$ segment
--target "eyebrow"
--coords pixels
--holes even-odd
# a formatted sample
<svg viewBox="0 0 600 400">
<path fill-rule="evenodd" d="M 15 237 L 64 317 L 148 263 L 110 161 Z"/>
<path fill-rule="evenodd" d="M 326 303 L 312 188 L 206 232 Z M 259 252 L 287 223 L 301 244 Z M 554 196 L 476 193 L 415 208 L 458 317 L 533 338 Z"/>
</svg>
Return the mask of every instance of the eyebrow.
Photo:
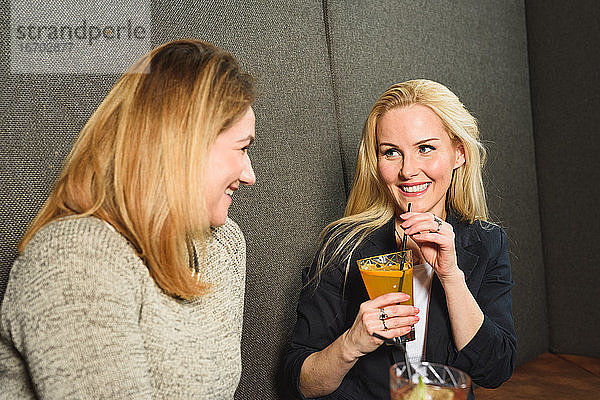
<svg viewBox="0 0 600 400">
<path fill-rule="evenodd" d="M 430 138 L 424 139 L 414 144 L 417 145 L 421 145 L 421 144 L 433 141 L 439 141 L 442 139 L 433 137 L 434 138 Z M 392 143 L 388 143 L 384 142 L 379 144 L 379 147 L 383 146 L 396 147 L 397 145 Z"/>
</svg>

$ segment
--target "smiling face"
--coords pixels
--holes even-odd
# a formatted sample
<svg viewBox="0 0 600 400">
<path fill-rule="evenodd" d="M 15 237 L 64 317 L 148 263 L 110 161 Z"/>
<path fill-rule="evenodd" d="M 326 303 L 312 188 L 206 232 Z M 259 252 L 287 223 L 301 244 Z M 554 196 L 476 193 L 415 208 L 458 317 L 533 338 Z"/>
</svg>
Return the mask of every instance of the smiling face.
<svg viewBox="0 0 600 400">
<path fill-rule="evenodd" d="M 452 141 L 446 131 L 442 121 L 430 108 L 419 104 L 409 106 L 390 110 L 379 119 L 377 126 L 378 164 L 379 174 L 395 199 L 401 211 L 406 211 L 408 203 L 412 203 L 411 211 L 420 212 L 431 212 L 438 216 L 446 218 L 445 203 L 446 195 L 451 182 L 453 169 L 460 167 L 465 161 L 463 146 Z"/>
<path fill-rule="evenodd" d="M 219 134 L 209 152 L 204 178 L 206 205 L 211 226 L 219 226 L 224 224 L 227 217 L 228 209 L 232 202 L 232 194 L 239 188 L 240 184 L 251 185 L 255 183 L 255 177 L 248 154 L 248 149 L 254 140 L 255 134 L 255 117 L 252 108 L 248 108 L 244 116 L 233 125 Z"/>
</svg>

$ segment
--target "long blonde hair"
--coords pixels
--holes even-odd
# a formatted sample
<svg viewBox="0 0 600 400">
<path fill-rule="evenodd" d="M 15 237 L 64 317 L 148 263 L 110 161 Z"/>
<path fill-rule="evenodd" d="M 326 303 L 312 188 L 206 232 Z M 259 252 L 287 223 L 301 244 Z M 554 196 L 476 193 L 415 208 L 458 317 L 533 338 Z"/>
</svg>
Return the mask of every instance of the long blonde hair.
<svg viewBox="0 0 600 400">
<path fill-rule="evenodd" d="M 251 77 L 241 71 L 239 65 L 229 53 L 206 42 L 195 40 L 181 40 L 164 44 L 140 59 L 114 86 L 83 128 L 66 161 L 60 176 L 47 200 L 19 244 L 20 252 L 40 228 L 52 221 L 69 216 L 94 216 L 109 223 L 130 242 L 147 267 L 152 278 L 163 291 L 175 297 L 191 299 L 204 293 L 207 285 L 192 277 L 190 268 L 193 258 L 192 237 L 202 246 L 211 231 L 203 195 L 203 172 L 210 147 L 218 135 L 243 115 L 254 100 L 253 82 Z M 206 257 L 205 248 L 200 248 L 199 259 Z"/>
<path fill-rule="evenodd" d="M 324 229 L 322 237 L 323 243 L 318 262 L 322 269 L 336 260 L 344 259 L 347 263 L 346 275 L 348 271 L 351 255 L 365 237 L 388 222 L 395 214 L 396 203 L 380 176 L 378 169 L 377 142 L 377 125 L 382 116 L 391 110 L 417 104 L 427 106 L 440 117 L 451 140 L 462 145 L 465 152 L 465 164 L 454 170 L 446 201 L 446 209 L 450 209 L 462 221 L 472 223 L 477 220 L 486 221 L 488 216 L 482 173 L 486 152 L 479 139 L 479 132 L 476 120 L 466 109 L 455 94 L 442 84 L 428 80 L 410 80 L 393 85 L 384 92 L 371 109 L 364 127 L 359 149 L 355 177 L 346 207 L 344 217 L 330 224 Z"/>
</svg>

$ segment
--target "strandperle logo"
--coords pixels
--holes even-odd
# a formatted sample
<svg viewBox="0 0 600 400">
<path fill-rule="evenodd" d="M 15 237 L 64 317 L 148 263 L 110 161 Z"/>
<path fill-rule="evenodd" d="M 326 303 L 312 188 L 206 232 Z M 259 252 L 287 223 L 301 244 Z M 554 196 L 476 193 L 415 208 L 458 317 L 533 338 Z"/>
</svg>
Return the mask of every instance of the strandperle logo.
<svg viewBox="0 0 600 400">
<path fill-rule="evenodd" d="M 125 39 L 130 40 L 134 39 L 139 40 L 143 40 L 147 38 L 146 28 L 142 25 L 134 24 L 130 18 L 123 25 L 115 24 L 100 26 L 88 23 L 84 18 L 78 26 L 64 25 L 17 25 L 15 38 L 25 45 L 30 44 L 47 45 L 56 43 L 61 44 L 69 44 L 74 45 L 73 41 L 86 41 L 89 46 L 100 40 L 105 40 L 109 41 Z"/>
<path fill-rule="evenodd" d="M 104 0 L 92 2 L 48 0 L 38 1 L 11 0 L 11 73 L 33 73 L 122 74 L 137 59 L 150 50 L 150 6 L 147 0 Z"/>
</svg>

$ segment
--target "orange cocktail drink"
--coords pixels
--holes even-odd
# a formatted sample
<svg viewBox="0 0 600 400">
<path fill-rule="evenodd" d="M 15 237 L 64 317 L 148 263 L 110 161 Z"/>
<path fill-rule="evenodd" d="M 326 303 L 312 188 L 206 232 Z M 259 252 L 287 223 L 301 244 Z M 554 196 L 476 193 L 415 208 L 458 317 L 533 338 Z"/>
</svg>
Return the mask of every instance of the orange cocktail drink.
<svg viewBox="0 0 600 400">
<path fill-rule="evenodd" d="M 402 270 L 394 270 L 390 271 L 382 270 L 360 270 L 362 278 L 370 298 L 372 299 L 384 294 L 392 292 L 402 292 L 411 296 L 411 299 L 401 303 L 400 304 L 412 305 L 412 277 L 413 269 L 410 268 L 404 271 Z"/>
<path fill-rule="evenodd" d="M 360 273 L 370 298 L 373 299 L 384 294 L 394 292 L 402 292 L 409 295 L 411 299 L 398 304 L 405 305 L 414 305 L 413 300 L 413 267 L 411 250 L 407 250 L 361 259 L 357 261 Z M 400 338 L 403 342 L 410 341 L 415 339 L 414 330 L 414 325 L 412 331 Z"/>
<path fill-rule="evenodd" d="M 411 254 L 411 250 L 408 250 L 361 259 L 357 261 L 362 278 L 370 298 L 373 299 L 384 294 L 394 292 L 402 292 L 412 296 L 409 300 L 400 304 L 413 305 L 412 297 L 413 281 L 413 268 Z"/>
</svg>

